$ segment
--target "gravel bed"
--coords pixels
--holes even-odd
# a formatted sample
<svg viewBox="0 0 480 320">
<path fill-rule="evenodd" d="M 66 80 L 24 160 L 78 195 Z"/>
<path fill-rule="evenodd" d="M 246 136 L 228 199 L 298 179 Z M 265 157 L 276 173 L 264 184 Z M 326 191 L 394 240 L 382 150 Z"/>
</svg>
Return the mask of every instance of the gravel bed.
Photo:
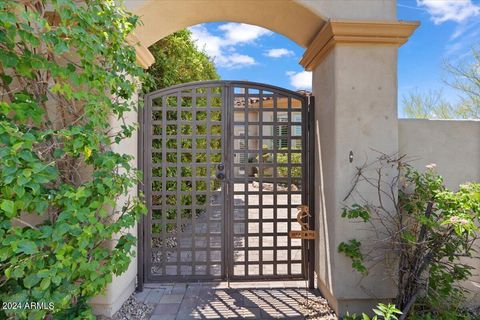
<svg viewBox="0 0 480 320">
<path fill-rule="evenodd" d="M 312 297 L 299 302 L 300 307 L 302 312 L 306 319 L 313 320 L 339 320 L 325 298 L 318 296 L 315 297 Z"/>
<path fill-rule="evenodd" d="M 153 304 L 149 304 L 143 303 L 135 299 L 132 294 L 128 299 L 122 306 L 119 311 L 116 312 L 112 318 L 107 318 L 103 317 L 98 320 L 148 320 L 153 312 L 154 306 Z"/>
</svg>

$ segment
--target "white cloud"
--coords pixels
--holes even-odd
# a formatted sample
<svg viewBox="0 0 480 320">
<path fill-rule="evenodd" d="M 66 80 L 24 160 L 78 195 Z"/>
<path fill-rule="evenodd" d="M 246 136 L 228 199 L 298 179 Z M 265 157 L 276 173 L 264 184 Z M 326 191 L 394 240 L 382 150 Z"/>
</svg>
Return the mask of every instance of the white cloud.
<svg viewBox="0 0 480 320">
<path fill-rule="evenodd" d="M 417 5 L 420 7 L 424 7 L 431 16 L 431 20 L 436 24 L 440 24 L 447 21 L 453 21 L 459 23 L 461 23 L 472 17 L 480 15 L 480 7 L 474 4 L 473 4 L 471 0 L 417 0 Z"/>
<path fill-rule="evenodd" d="M 274 48 L 276 49 L 271 49 L 266 51 L 264 54 L 265 55 L 272 58 L 279 58 L 285 56 L 290 56 L 294 55 L 294 52 L 290 50 L 283 48 Z"/>
<path fill-rule="evenodd" d="M 214 61 L 218 66 L 228 68 L 239 68 L 253 65 L 257 63 L 253 57 L 236 52 L 236 46 L 253 42 L 261 36 L 273 34 L 269 30 L 259 27 L 245 24 L 235 23 L 226 23 L 218 27 L 218 30 L 222 31 L 224 35 L 218 36 L 210 33 L 204 25 L 198 25 L 188 28 L 192 33 L 192 39 L 195 41 L 198 48 L 204 50 Z"/>
<path fill-rule="evenodd" d="M 290 79 L 290 83 L 294 88 L 299 89 L 305 89 L 310 90 L 312 85 L 312 73 L 308 71 L 302 71 L 297 73 L 292 71 L 290 71 L 286 73 L 289 77 Z"/>
<path fill-rule="evenodd" d="M 232 45 L 252 42 L 258 38 L 264 35 L 269 35 L 273 33 L 266 29 L 256 26 L 240 23 L 226 23 L 218 27 L 219 30 L 225 31 L 224 38 L 227 44 Z"/>
<path fill-rule="evenodd" d="M 223 44 L 223 39 L 217 36 L 210 34 L 205 26 L 201 25 L 197 25 L 189 28 L 192 34 L 192 38 L 196 44 L 199 49 L 204 50 L 209 56 L 213 58 L 221 55 L 222 53 L 221 48 Z"/>
<path fill-rule="evenodd" d="M 257 64 L 257 63 L 253 57 L 236 53 L 233 53 L 233 54 L 221 57 L 223 59 L 221 63 L 224 67 L 231 68 L 239 68 L 247 66 L 249 66 Z"/>
</svg>

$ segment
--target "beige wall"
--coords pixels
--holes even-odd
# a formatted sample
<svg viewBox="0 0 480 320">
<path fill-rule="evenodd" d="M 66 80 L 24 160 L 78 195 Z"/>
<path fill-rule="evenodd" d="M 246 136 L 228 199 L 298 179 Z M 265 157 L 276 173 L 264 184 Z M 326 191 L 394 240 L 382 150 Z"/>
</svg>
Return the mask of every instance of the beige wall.
<svg viewBox="0 0 480 320">
<path fill-rule="evenodd" d="M 411 164 L 420 170 L 424 170 L 427 164 L 433 163 L 437 164 L 437 171 L 444 177 L 447 187 L 456 190 L 460 184 L 467 182 L 480 182 L 480 120 L 473 121 L 451 120 L 432 120 L 410 119 L 400 119 L 399 124 L 399 153 L 407 155 L 408 159 L 412 160 Z M 480 304 L 480 256 L 479 259 L 469 261 L 474 268 L 474 276 L 465 283 L 465 287 L 472 291 L 467 304 Z"/>
<path fill-rule="evenodd" d="M 476 181 L 480 182 L 480 121 L 442 120 L 402 119 L 399 122 L 399 150 L 400 154 L 406 154 L 414 166 L 423 170 L 427 164 L 433 163 L 437 164 L 437 169 L 440 174 L 445 177 L 447 187 L 455 189 L 461 184 L 470 181 Z"/>
<path fill-rule="evenodd" d="M 368 20 L 396 20 L 396 0 L 353 0 L 298 0 L 296 1 L 315 12 L 319 15 L 325 17 L 332 19 Z"/>
<path fill-rule="evenodd" d="M 134 291 L 136 287 L 137 265 L 137 257 L 135 256 L 132 260 L 127 271 L 121 275 L 113 278 L 112 283 L 107 286 L 104 294 L 93 298 L 90 302 L 96 315 L 112 316 L 121 306 L 125 301 Z M 119 144 L 112 145 L 112 151 L 122 154 L 132 155 L 135 158 L 130 162 L 133 168 L 137 168 L 137 132 L 134 132 L 130 138 L 122 140 Z M 128 196 L 120 198 L 117 202 L 117 210 L 120 210 L 129 197 L 137 197 L 137 188 L 135 187 L 130 190 Z M 131 111 L 125 114 L 125 124 L 137 123 L 137 111 Z M 119 131 L 120 124 L 115 116 L 111 116 L 112 132 Z M 137 236 L 137 226 L 133 228 L 125 231 Z M 132 99 L 137 101 L 137 95 Z"/>
<path fill-rule="evenodd" d="M 303 47 L 307 46 L 325 21 L 321 16 L 295 1 L 287 0 L 271 0 L 267 1 L 251 0 L 234 1 L 226 0 L 197 0 L 193 1 L 183 0 L 145 0 L 141 1 L 135 0 L 127 0 L 126 5 L 142 18 L 143 25 L 136 30 L 136 35 L 146 48 L 162 38 L 178 30 L 194 25 L 207 22 L 224 21 L 240 22 L 260 26 L 286 36 Z"/>
<path fill-rule="evenodd" d="M 378 154 L 371 150 L 380 150 L 386 153 L 395 153 L 398 149 L 397 107 L 396 102 L 397 78 L 397 48 L 393 46 L 372 45 L 368 46 L 350 45 L 337 45 L 313 72 L 313 93 L 316 98 L 315 112 L 316 116 L 317 147 L 322 155 L 316 158 L 316 181 L 323 181 L 316 187 L 318 229 L 320 233 L 317 270 L 318 284 L 325 296 L 334 296 L 330 300 L 338 313 L 343 314 L 347 311 L 356 312 L 364 310 L 375 303 L 374 298 L 387 298 L 393 296 L 392 287 L 380 268 L 364 279 L 357 273 L 352 271 L 351 262 L 343 254 L 339 254 L 337 250 L 339 243 L 353 238 L 362 239 L 371 237 L 367 231 L 341 217 L 341 212 L 344 205 L 350 203 L 342 201 L 352 185 L 356 169 L 366 162 L 375 160 Z M 371 194 L 370 189 L 363 189 L 367 199 L 375 201 L 376 195 Z M 350 150 L 354 155 L 353 163 L 348 162 Z M 362 193 L 362 185 L 358 192 Z"/>
<path fill-rule="evenodd" d="M 371 20 L 396 20 L 396 0 L 388 0 L 271 0 L 267 1 L 253 0 L 232 1 L 228 0 L 197 0 L 193 1 L 183 0 L 127 0 L 126 4 L 129 9 L 140 16 L 144 25 L 139 27 L 136 31 L 136 35 L 142 44 L 147 47 L 164 37 L 174 32 L 187 27 L 205 22 L 226 21 L 240 22 L 264 27 L 287 37 L 306 49 L 327 19 Z"/>
</svg>

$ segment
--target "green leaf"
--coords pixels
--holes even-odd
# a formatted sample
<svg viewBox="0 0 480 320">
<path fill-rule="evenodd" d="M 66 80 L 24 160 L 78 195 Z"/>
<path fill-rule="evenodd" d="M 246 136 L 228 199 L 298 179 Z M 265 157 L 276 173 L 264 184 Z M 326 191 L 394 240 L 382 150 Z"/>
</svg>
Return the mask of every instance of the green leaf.
<svg viewBox="0 0 480 320">
<path fill-rule="evenodd" d="M 38 251 L 38 249 L 36 245 L 33 241 L 27 241 L 25 240 L 21 242 L 19 246 L 19 252 L 22 252 L 29 255 L 32 254 L 37 253 Z"/>
<path fill-rule="evenodd" d="M 12 150 L 16 152 L 22 147 L 24 143 L 23 142 L 19 142 L 17 143 L 12 146 Z"/>
<path fill-rule="evenodd" d="M 15 206 L 13 201 L 4 199 L 6 200 L 2 200 L 0 207 L 6 214 L 7 217 L 10 218 L 14 216 L 16 212 L 15 211 Z"/>
<path fill-rule="evenodd" d="M 12 68 L 16 66 L 18 62 L 18 57 L 14 53 L 5 51 L 4 50 L 0 50 L 0 61 L 6 69 L 7 68 Z"/>
<path fill-rule="evenodd" d="M 50 282 L 51 282 L 50 278 L 46 277 L 48 278 L 44 278 L 41 282 L 40 285 L 40 289 L 45 290 L 50 286 Z"/>
<path fill-rule="evenodd" d="M 37 284 L 40 280 L 40 278 L 36 275 L 38 274 L 30 274 L 23 279 L 23 283 L 26 288 L 31 288 Z"/>
<path fill-rule="evenodd" d="M 23 171 L 23 175 L 28 178 L 29 177 L 31 176 L 32 172 L 32 170 L 30 169 L 24 169 Z"/>
</svg>

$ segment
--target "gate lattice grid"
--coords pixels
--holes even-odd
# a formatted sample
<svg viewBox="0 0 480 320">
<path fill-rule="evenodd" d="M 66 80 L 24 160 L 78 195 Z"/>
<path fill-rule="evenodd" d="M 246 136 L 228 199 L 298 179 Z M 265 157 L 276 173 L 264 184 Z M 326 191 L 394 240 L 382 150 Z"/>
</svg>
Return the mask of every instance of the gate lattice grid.
<svg viewBox="0 0 480 320">
<path fill-rule="evenodd" d="M 307 97 L 294 92 L 271 86 L 247 82 L 209 81 L 171 87 L 146 95 L 143 115 L 143 151 L 144 190 L 149 211 L 143 222 L 143 271 L 147 281 L 239 279 L 300 279 L 306 277 L 305 263 L 307 241 L 288 238 L 288 230 L 300 230 L 296 217 L 298 204 L 307 204 L 308 197 L 307 116 Z"/>
</svg>

